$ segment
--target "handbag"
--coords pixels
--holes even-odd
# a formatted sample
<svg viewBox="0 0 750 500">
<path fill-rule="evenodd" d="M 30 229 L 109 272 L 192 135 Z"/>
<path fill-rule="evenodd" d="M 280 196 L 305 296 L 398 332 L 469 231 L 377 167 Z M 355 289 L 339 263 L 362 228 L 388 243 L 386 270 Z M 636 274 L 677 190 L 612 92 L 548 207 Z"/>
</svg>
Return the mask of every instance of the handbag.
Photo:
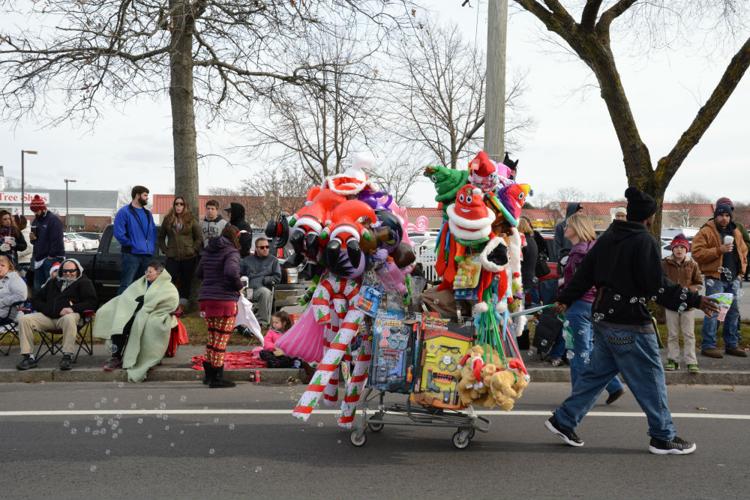
<svg viewBox="0 0 750 500">
<path fill-rule="evenodd" d="M 539 252 L 537 260 L 535 266 L 535 276 L 538 278 L 548 275 L 551 271 L 551 270 L 548 264 L 549 257 L 545 253 Z"/>
<path fill-rule="evenodd" d="M 555 343 L 562 333 L 563 323 L 559 318 L 557 313 L 554 308 L 550 308 L 543 311 L 540 316 L 536 326 L 532 345 L 536 348 L 542 359 L 545 359 L 551 350 Z"/>
</svg>

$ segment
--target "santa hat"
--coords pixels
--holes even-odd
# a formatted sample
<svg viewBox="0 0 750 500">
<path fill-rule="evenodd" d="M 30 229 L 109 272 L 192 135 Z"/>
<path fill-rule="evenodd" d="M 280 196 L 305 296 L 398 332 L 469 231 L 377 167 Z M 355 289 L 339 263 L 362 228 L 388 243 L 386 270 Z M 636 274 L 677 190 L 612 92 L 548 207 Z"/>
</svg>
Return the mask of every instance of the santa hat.
<svg viewBox="0 0 750 500">
<path fill-rule="evenodd" d="M 690 251 L 690 244 L 686 237 L 682 234 L 677 234 L 679 235 L 675 236 L 670 245 L 670 248 L 673 249 L 678 246 L 682 246 L 688 251 Z"/>
<path fill-rule="evenodd" d="M 479 151 L 474 159 L 470 162 L 469 169 L 472 174 L 483 178 L 487 177 L 496 172 L 497 169 L 495 164 L 484 151 Z"/>
<path fill-rule="evenodd" d="M 53 273 L 57 272 L 59 269 L 61 265 L 61 262 L 55 262 L 51 265 L 49 273 L 50 277 L 52 277 Z"/>
<path fill-rule="evenodd" d="M 39 195 L 35 195 L 32 200 L 30 206 L 30 210 L 31 208 L 32 212 L 43 211 L 48 210 L 44 201 Z"/>
</svg>

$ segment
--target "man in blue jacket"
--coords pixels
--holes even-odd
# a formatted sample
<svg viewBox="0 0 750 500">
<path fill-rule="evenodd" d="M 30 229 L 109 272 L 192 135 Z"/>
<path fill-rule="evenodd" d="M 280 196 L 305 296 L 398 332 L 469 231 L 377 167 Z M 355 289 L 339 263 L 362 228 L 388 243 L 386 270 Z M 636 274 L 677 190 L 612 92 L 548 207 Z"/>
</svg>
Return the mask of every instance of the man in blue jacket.
<svg viewBox="0 0 750 500">
<path fill-rule="evenodd" d="M 145 208 L 148 203 L 149 189 L 143 186 L 134 186 L 131 192 L 132 199 L 131 203 L 123 207 L 117 212 L 114 223 L 114 236 L 121 245 L 121 280 L 118 295 L 122 293 L 128 286 L 143 275 L 155 252 L 157 233 L 156 227 L 151 212 Z"/>
<path fill-rule="evenodd" d="M 32 223 L 30 239 L 33 244 L 33 253 L 34 279 L 33 288 L 34 292 L 38 292 L 49 278 L 50 269 L 53 263 L 62 261 L 65 255 L 63 223 L 56 215 L 49 212 L 44 201 L 39 195 L 35 195 L 31 202 L 30 207 L 35 217 Z"/>
</svg>

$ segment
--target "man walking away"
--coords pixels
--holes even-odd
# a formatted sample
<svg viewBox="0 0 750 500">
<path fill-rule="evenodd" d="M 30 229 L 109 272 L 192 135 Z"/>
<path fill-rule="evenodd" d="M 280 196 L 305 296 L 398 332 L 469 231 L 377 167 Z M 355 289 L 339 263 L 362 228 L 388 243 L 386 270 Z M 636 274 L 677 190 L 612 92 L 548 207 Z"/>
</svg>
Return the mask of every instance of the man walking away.
<svg viewBox="0 0 750 500">
<path fill-rule="evenodd" d="M 149 189 L 143 186 L 134 186 L 131 192 L 132 202 L 118 210 L 114 223 L 114 236 L 121 245 L 121 277 L 118 295 L 122 293 L 127 287 L 137 279 L 144 275 L 149 263 L 152 259 L 156 248 L 157 230 L 151 212 L 145 208 L 148 203 Z"/>
<path fill-rule="evenodd" d="M 210 200 L 205 204 L 206 214 L 202 222 L 203 245 L 205 249 L 210 239 L 220 236 L 227 222 L 219 213 L 220 207 L 218 200 Z"/>
<path fill-rule="evenodd" d="M 692 256 L 698 263 L 706 281 L 706 295 L 724 292 L 733 294 L 732 305 L 726 315 L 723 328 L 725 354 L 747 358 L 747 353 L 740 348 L 738 331 L 739 321 L 738 295 L 747 265 L 747 247 L 739 230 L 733 220 L 733 210 L 730 204 L 718 204 L 715 209 L 713 220 L 709 220 L 699 231 L 693 239 Z M 723 358 L 722 352 L 717 348 L 716 339 L 719 320 L 715 317 L 706 317 L 703 323 L 701 352 L 703 356 L 714 358 Z"/>
<path fill-rule="evenodd" d="M 243 258 L 249 256 L 252 243 L 252 228 L 245 219 L 245 207 L 239 203 L 232 202 L 228 208 L 225 208 L 225 211 L 230 214 L 230 221 L 229 223 L 239 229 L 240 255 Z"/>
<path fill-rule="evenodd" d="M 709 315 L 719 311 L 716 303 L 667 280 L 662 270 L 659 246 L 649 231 L 657 205 L 652 197 L 630 186 L 625 193 L 627 200 L 627 221 L 615 220 L 585 257 L 569 285 L 559 294 L 557 308 L 561 313 L 595 285 L 597 293 L 592 310 L 594 325 L 594 342 L 588 366 L 580 375 L 571 394 L 545 424 L 549 431 L 558 436 L 569 446 L 581 447 L 585 443 L 575 434 L 575 429 L 594 404 L 604 388 L 617 373 L 621 374 L 647 417 L 650 437 L 649 451 L 654 454 L 688 454 L 695 451 L 697 445 L 677 437 L 668 406 L 666 386 L 656 336 L 646 302 L 653 300 L 671 310 L 685 310 L 690 307 L 699 307 Z"/>
<path fill-rule="evenodd" d="M 63 223 L 56 215 L 49 212 L 44 201 L 39 195 L 35 195 L 31 202 L 30 207 L 35 217 L 31 226 L 30 240 L 33 244 L 33 251 L 32 258 L 34 270 L 34 292 L 38 292 L 42 287 L 49 277 L 52 264 L 63 260 L 65 255 Z"/>
</svg>

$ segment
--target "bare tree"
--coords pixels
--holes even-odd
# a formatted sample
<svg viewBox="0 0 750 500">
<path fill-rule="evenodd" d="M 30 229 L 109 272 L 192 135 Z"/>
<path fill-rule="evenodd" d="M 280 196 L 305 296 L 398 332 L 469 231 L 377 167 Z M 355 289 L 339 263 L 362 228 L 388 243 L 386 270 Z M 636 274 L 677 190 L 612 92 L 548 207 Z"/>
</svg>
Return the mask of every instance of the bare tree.
<svg viewBox="0 0 750 500">
<path fill-rule="evenodd" d="M 387 161 L 368 171 L 368 176 L 376 185 L 380 189 L 392 196 L 399 205 L 407 205 L 412 201 L 408 195 L 411 189 L 423 175 L 424 169 L 424 164 L 415 164 L 406 160 L 396 160 L 391 162 Z"/>
<path fill-rule="evenodd" d="M 481 148 L 482 138 L 479 132 L 484 124 L 485 60 L 484 54 L 463 39 L 457 26 L 446 28 L 430 23 L 415 25 L 412 35 L 403 38 L 394 57 L 397 67 L 392 78 L 395 83 L 387 99 L 392 109 L 390 130 L 404 141 L 420 145 L 433 160 L 455 169 L 460 159 L 468 157 Z M 519 136 L 532 125 L 530 118 L 519 118 L 522 114 L 520 99 L 526 86 L 523 76 L 518 78 L 510 85 L 506 95 L 506 142 L 508 150 L 517 149 Z"/>
<path fill-rule="evenodd" d="M 268 221 L 274 219 L 281 213 L 291 214 L 303 206 L 307 192 L 310 187 L 310 181 L 300 168 L 280 168 L 272 170 L 264 170 L 256 172 L 248 178 L 243 180 L 239 191 L 245 196 L 250 196 L 258 198 L 257 203 L 253 204 L 252 218 L 256 225 L 263 225 Z"/>
<path fill-rule="evenodd" d="M 724 26 L 729 28 L 729 35 L 738 35 L 743 26 L 748 10 L 747 2 L 740 0 L 655 0 L 648 1 L 630 0 L 592 0 L 569 2 L 570 6 L 566 8 L 561 0 L 514 0 L 516 4 L 536 17 L 548 30 L 561 38 L 565 46 L 590 68 L 596 78 L 622 151 L 625 170 L 629 185 L 638 187 L 655 197 L 661 208 L 667 187 L 687 156 L 699 141 L 734 91 L 750 65 L 750 36 L 745 40 L 731 59 L 713 91 L 668 154 L 659 159 L 654 168 L 650 152 L 642 139 L 617 66 L 611 43 L 612 24 L 624 16 L 631 21 L 631 32 L 645 25 L 648 36 L 667 31 L 670 26 L 699 23 L 716 13 L 721 21 L 712 24 L 712 30 L 717 31 Z M 661 229 L 661 210 L 657 210 L 657 220 L 651 230 L 658 235 Z M 573 9 L 581 6 L 579 18 L 574 17 Z"/>
<path fill-rule="evenodd" d="M 708 204 L 713 203 L 708 197 L 701 193 L 695 191 L 688 193 L 682 193 L 677 196 L 672 203 L 671 211 L 676 217 L 676 221 L 680 227 L 690 227 L 695 226 L 696 222 L 705 220 L 706 219 L 698 216 L 697 205 L 702 204 Z"/>
<path fill-rule="evenodd" d="M 562 187 L 558 189 L 551 195 L 551 199 L 555 201 L 562 202 L 578 202 L 583 200 L 587 196 L 584 192 L 578 188 L 569 186 L 570 187 Z"/>
<path fill-rule="evenodd" d="M 251 155 L 264 154 L 270 164 L 284 165 L 292 163 L 299 165 L 300 173 L 314 183 L 321 183 L 324 177 L 341 173 L 351 152 L 363 148 L 375 132 L 379 110 L 373 90 L 377 82 L 377 71 L 369 62 L 379 40 L 369 41 L 356 34 L 356 24 L 338 28 L 334 37 L 327 33 L 309 35 L 304 45 L 297 48 L 297 59 L 315 61 L 320 68 L 315 81 L 294 86 L 279 87 L 273 90 L 263 104 L 261 112 L 268 119 L 248 124 L 252 140 L 246 147 Z"/>
<path fill-rule="evenodd" d="M 393 5 L 380 1 L 333 0 L 322 2 L 295 0 L 48 0 L 28 3 L 4 0 L 0 4 L 0 16 L 23 20 L 17 29 L 3 33 L 0 39 L 0 95 L 3 118 L 16 120 L 33 113 L 48 116 L 52 124 L 74 118 L 96 120 L 101 103 L 122 102 L 139 95 L 160 96 L 168 90 L 172 114 L 172 130 L 176 190 L 193 206 L 197 205 L 198 179 L 196 132 L 196 103 L 210 120 L 221 118 L 283 84 L 313 84 L 326 64 L 313 64 L 295 57 L 297 47 L 313 34 L 335 33 L 332 27 L 352 21 L 352 13 L 367 20 L 373 29 L 389 29 L 397 14 L 403 13 L 403 3 Z M 65 102 L 62 110 L 54 103 Z"/>
</svg>

